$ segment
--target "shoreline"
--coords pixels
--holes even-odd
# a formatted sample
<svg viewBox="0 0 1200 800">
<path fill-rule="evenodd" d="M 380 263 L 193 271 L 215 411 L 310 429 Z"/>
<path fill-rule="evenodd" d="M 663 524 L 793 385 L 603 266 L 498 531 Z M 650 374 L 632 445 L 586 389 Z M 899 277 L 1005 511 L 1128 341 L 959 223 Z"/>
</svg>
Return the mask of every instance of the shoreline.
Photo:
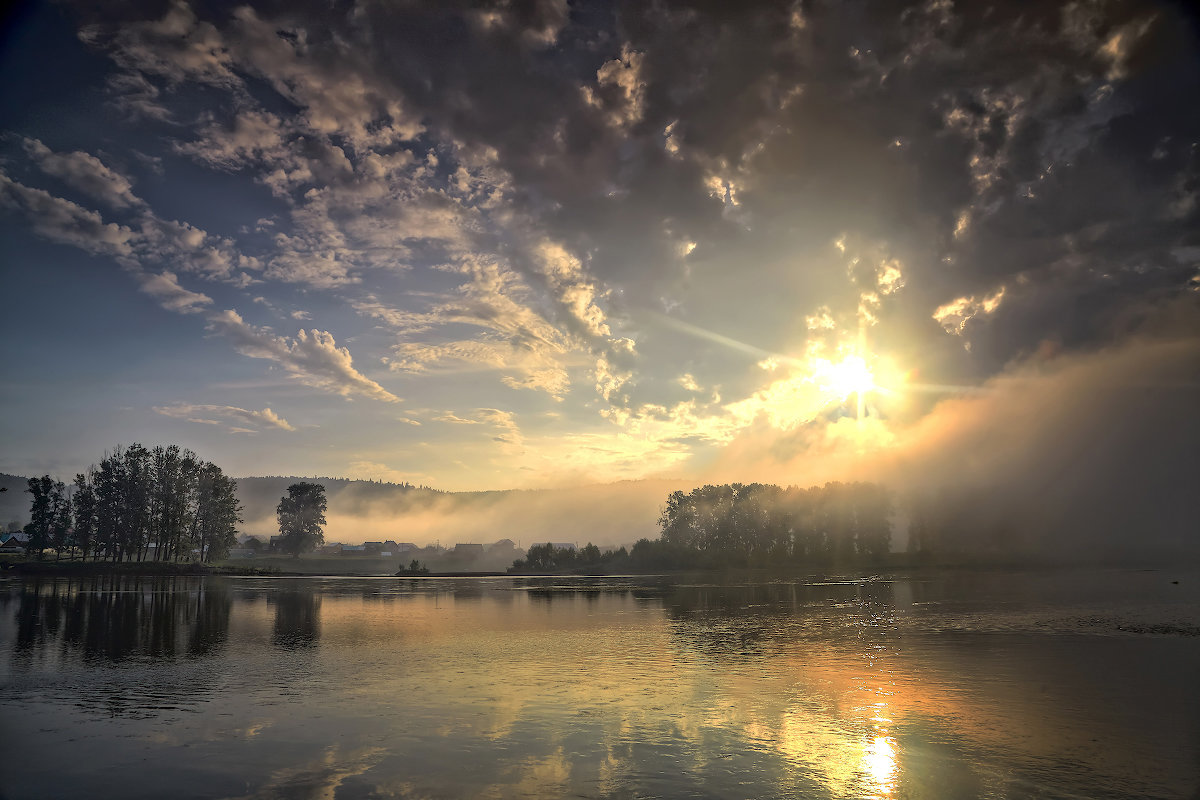
<svg viewBox="0 0 1200 800">
<path fill-rule="evenodd" d="M 219 566 L 192 562 L 157 562 L 151 561 L 135 562 L 22 561 L 2 563 L 0 575 L 27 577 L 86 577 L 116 575 L 142 577 L 200 577 L 228 575 L 233 576 L 282 576 L 294 574 L 268 568 Z"/>
<path fill-rule="evenodd" d="M 1076 570 L 1167 571 L 1190 568 L 1197 564 L 1105 563 L 982 563 L 973 561 L 932 564 L 869 564 L 827 568 L 735 567 L 720 569 L 679 568 L 675 569 L 602 571 L 585 569 L 540 571 L 479 571 L 457 570 L 421 572 L 390 571 L 307 572 L 264 567 L 165 562 L 59 562 L 18 561 L 0 563 L 0 577 L 18 578 L 33 577 L 62 578 L 112 576 L 135 577 L 259 577 L 376 578 L 382 577 L 435 579 L 440 578 L 586 578 L 672 576 L 718 576 L 735 579 L 825 581 L 919 579 L 949 572 L 1067 572 Z"/>
</svg>

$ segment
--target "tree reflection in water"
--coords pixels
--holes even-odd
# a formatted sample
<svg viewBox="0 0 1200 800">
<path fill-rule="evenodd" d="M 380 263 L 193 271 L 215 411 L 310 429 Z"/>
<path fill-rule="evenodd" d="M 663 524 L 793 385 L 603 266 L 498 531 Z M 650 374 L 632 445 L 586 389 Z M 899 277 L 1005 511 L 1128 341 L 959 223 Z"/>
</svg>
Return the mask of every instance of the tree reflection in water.
<svg viewBox="0 0 1200 800">
<path fill-rule="evenodd" d="M 20 595 L 16 614 L 17 628 L 15 655 L 37 650 L 43 652 L 58 643 L 63 653 L 116 662 L 143 657 L 173 659 L 180 656 L 201 657 L 218 652 L 226 642 L 232 605 L 231 596 L 223 584 L 188 578 L 121 578 L 108 576 L 85 579 L 56 579 L 32 582 Z"/>
<path fill-rule="evenodd" d="M 217 687 L 210 661 L 225 651 L 233 602 L 225 583 L 189 578 L 129 578 L 101 576 L 81 579 L 53 579 L 25 583 L 16 601 L 15 634 L 11 655 L 12 671 L 17 676 L 45 675 L 41 693 L 53 687 L 62 689 L 48 694 L 86 711 L 100 711 L 111 717 L 142 717 L 207 701 Z M 86 674 L 91 688 L 86 692 L 71 690 Z"/>
<path fill-rule="evenodd" d="M 320 615 L 321 595 L 308 589 L 300 591 L 284 590 L 270 594 L 267 602 L 275 604 L 275 615 L 272 642 L 276 647 L 286 650 L 299 650 L 316 647 L 320 633 Z"/>
</svg>

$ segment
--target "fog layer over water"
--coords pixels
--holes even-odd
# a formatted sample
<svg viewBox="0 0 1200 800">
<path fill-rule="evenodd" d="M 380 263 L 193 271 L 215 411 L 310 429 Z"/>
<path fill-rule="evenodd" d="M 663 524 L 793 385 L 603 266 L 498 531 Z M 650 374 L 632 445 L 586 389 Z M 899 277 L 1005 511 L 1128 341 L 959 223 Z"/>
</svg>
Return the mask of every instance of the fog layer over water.
<svg viewBox="0 0 1200 800">
<path fill-rule="evenodd" d="M 1188 797 L 1200 784 L 1200 575 L 1108 570 L 1065 573 L 954 573 L 922 578 L 755 582 L 731 578 L 259 579 L 62 580 L 6 584 L 0 593 L 0 708 L 6 753 L 0 786 L 4 797 L 625 797 Z"/>
</svg>

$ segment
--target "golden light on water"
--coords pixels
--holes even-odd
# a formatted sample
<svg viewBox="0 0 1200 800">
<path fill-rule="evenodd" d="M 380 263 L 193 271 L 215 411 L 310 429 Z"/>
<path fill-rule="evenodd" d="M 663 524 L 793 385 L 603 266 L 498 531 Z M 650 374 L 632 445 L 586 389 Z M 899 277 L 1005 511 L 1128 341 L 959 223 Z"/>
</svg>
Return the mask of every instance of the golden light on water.
<svg viewBox="0 0 1200 800">
<path fill-rule="evenodd" d="M 889 798 L 893 795 L 897 770 L 897 754 L 895 742 L 890 736 L 876 736 L 867 743 L 862 759 L 862 769 L 872 797 Z"/>
</svg>

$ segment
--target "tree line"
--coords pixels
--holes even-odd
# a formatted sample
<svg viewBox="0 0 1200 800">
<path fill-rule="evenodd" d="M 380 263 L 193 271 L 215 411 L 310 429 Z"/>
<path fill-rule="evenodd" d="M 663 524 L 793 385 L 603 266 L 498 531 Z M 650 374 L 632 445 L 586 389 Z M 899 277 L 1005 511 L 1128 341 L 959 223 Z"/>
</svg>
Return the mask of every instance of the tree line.
<svg viewBox="0 0 1200 800">
<path fill-rule="evenodd" d="M 890 549 L 892 500 L 889 492 L 879 484 L 830 482 L 823 486 L 782 488 L 768 483 L 707 485 L 685 493 L 679 490 L 669 495 L 659 520 L 661 547 L 697 565 L 765 566 L 783 563 L 823 566 L 871 562 L 885 559 Z"/>
<path fill-rule="evenodd" d="M 83 560 L 138 561 L 220 560 L 236 542 L 238 524 L 242 522 L 235 484 L 217 465 L 200 460 L 193 452 L 175 445 L 147 448 L 137 443 L 116 449 L 67 485 L 46 475 L 28 480 L 28 492 L 32 495 L 31 522 L 25 526 L 27 552 L 41 558 L 47 548 L 58 555 L 77 552 Z"/>
<path fill-rule="evenodd" d="M 513 562 L 513 571 L 547 572 L 551 571 L 594 568 L 605 568 L 626 564 L 628 560 L 627 548 L 622 547 L 618 550 L 603 552 L 590 541 L 584 548 L 556 547 L 550 543 L 531 545 L 523 559 L 518 559 Z"/>
<path fill-rule="evenodd" d="M 531 546 L 525 558 L 514 562 L 513 571 L 583 571 L 703 569 L 794 565 L 821 568 L 877 563 L 886 559 L 890 550 L 892 501 L 890 493 L 877 483 L 832 483 L 806 488 L 759 484 L 704 485 L 689 492 L 677 491 L 669 495 L 659 519 L 661 534 L 657 540 L 641 539 L 630 548 L 604 553 L 590 543 L 580 550 L 556 547 L 549 543 Z"/>
</svg>

